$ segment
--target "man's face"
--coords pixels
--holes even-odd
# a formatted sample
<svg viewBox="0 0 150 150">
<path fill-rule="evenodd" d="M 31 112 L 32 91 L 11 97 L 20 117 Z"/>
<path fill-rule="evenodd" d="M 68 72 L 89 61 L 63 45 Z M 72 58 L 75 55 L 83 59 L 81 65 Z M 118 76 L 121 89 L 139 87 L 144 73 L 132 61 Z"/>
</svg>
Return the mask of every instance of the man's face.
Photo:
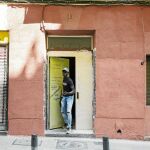
<svg viewBox="0 0 150 150">
<path fill-rule="evenodd" d="M 64 77 L 68 75 L 68 72 L 67 72 L 63 70 L 62 72 Z"/>
</svg>

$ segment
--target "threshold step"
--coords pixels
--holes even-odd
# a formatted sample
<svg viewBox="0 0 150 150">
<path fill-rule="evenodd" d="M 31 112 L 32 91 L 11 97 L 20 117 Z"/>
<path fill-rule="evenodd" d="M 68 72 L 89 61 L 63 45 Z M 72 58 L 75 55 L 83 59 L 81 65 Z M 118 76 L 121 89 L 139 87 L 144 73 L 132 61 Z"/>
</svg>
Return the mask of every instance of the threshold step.
<svg viewBox="0 0 150 150">
<path fill-rule="evenodd" d="M 55 129 L 51 130 L 48 130 L 45 132 L 45 136 L 52 137 L 75 137 L 90 138 L 95 138 L 95 136 L 92 130 L 77 130 L 73 129 L 70 134 L 66 134 L 66 130 L 64 129 Z"/>
</svg>

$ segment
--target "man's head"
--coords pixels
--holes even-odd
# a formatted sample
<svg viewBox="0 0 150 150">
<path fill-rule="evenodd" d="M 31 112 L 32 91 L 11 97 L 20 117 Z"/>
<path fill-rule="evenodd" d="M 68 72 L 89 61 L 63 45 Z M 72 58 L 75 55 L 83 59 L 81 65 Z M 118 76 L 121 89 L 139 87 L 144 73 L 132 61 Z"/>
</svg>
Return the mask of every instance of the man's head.
<svg viewBox="0 0 150 150">
<path fill-rule="evenodd" d="M 63 68 L 62 72 L 63 70 L 63 76 L 68 76 L 69 74 L 69 70 L 66 66 L 65 68 Z"/>
</svg>

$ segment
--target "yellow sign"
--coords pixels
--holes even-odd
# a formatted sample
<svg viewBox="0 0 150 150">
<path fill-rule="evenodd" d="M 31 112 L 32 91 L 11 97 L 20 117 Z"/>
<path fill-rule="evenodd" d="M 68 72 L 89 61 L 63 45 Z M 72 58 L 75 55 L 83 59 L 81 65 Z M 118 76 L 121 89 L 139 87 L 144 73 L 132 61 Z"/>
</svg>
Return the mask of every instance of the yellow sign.
<svg viewBox="0 0 150 150">
<path fill-rule="evenodd" d="M 62 87 L 63 79 L 62 69 L 65 67 L 69 67 L 69 59 L 64 58 L 52 57 L 50 59 L 50 77 L 50 108 L 50 129 L 62 127 L 64 124 L 63 118 L 62 117 L 60 104 L 61 100 Z"/>
<path fill-rule="evenodd" d="M 9 41 L 9 33 L 6 31 L 0 31 L 0 43 L 5 44 L 7 44 Z"/>
</svg>

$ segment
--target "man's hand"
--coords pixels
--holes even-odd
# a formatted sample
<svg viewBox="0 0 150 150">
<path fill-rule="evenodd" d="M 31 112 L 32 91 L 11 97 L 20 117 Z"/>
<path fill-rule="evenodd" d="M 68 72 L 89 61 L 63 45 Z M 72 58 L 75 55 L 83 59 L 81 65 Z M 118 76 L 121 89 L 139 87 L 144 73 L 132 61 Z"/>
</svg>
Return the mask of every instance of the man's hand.
<svg viewBox="0 0 150 150">
<path fill-rule="evenodd" d="M 64 91 L 63 94 L 65 96 L 66 96 L 70 93 L 65 91 Z"/>
</svg>

